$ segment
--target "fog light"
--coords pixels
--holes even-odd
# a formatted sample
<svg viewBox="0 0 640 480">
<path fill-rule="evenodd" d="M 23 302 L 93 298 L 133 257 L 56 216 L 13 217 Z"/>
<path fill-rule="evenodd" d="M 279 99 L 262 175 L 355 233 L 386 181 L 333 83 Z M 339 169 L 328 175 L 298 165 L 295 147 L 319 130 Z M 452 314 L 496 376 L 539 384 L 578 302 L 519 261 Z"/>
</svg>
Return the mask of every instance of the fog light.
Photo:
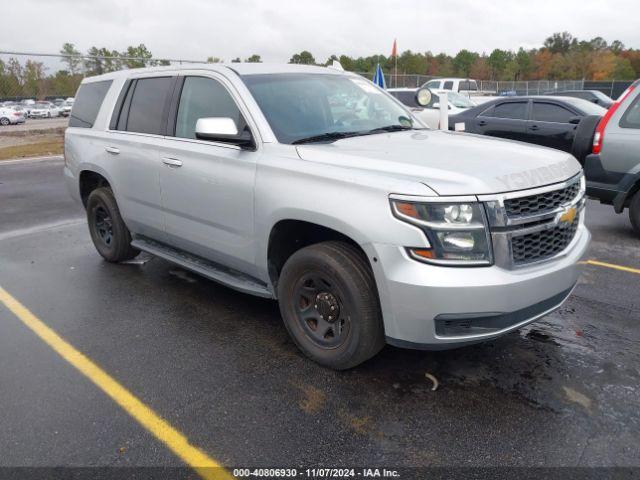
<svg viewBox="0 0 640 480">
<path fill-rule="evenodd" d="M 463 250 L 473 250 L 475 246 L 475 239 L 473 233 L 469 232 L 438 232 L 438 236 L 442 244 L 445 248 L 448 246 Z"/>
</svg>

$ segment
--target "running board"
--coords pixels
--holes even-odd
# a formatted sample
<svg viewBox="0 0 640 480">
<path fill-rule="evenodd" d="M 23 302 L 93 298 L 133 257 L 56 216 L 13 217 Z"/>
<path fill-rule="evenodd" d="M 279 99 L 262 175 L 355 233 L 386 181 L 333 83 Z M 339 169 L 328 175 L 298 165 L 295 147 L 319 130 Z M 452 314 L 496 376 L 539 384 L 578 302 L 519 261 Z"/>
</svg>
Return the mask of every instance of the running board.
<svg viewBox="0 0 640 480">
<path fill-rule="evenodd" d="M 200 257 L 196 256 L 190 254 L 144 237 L 137 236 L 130 244 L 136 248 L 162 258 L 209 279 L 241 292 L 267 298 L 274 298 L 272 293 L 265 284 L 259 282 L 251 277 L 221 266 Z"/>
</svg>

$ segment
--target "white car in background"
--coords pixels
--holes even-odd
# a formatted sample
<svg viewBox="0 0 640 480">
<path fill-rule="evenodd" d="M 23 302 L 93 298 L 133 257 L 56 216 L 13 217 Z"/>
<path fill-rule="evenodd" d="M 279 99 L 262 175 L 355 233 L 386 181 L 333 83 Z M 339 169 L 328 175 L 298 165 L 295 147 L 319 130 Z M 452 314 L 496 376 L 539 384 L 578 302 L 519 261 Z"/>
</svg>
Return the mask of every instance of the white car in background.
<svg viewBox="0 0 640 480">
<path fill-rule="evenodd" d="M 11 107 L 0 107 L 0 126 L 7 126 L 13 124 L 17 124 L 24 123 L 26 120 L 22 110 L 9 106 Z"/>
<path fill-rule="evenodd" d="M 71 101 L 67 100 L 62 103 L 59 107 L 60 111 L 60 115 L 64 117 L 68 117 L 70 115 L 73 104 L 73 99 L 71 99 Z"/>
<path fill-rule="evenodd" d="M 39 102 L 32 106 L 29 111 L 29 118 L 49 118 L 58 117 L 60 114 L 60 109 L 53 104 L 49 102 Z"/>
<path fill-rule="evenodd" d="M 438 129 L 440 116 L 440 95 L 433 91 L 431 100 L 427 106 L 423 107 L 419 104 L 416 97 L 418 89 L 402 88 L 393 88 L 386 91 L 410 108 L 413 114 L 429 127 L 434 129 Z M 449 115 L 454 115 L 470 108 L 478 105 L 468 97 L 455 92 L 447 92 L 448 107 Z"/>
</svg>

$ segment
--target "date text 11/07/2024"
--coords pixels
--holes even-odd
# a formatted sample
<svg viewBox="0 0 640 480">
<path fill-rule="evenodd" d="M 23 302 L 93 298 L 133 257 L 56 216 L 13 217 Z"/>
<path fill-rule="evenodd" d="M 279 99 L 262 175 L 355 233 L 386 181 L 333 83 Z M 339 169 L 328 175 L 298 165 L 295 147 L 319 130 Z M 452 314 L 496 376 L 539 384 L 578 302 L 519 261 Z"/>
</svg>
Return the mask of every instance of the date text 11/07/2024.
<svg viewBox="0 0 640 480">
<path fill-rule="evenodd" d="M 248 469 L 233 469 L 233 476 L 239 478 L 249 477 L 266 478 L 280 477 L 285 478 L 294 478 L 298 477 L 311 478 L 355 478 L 359 477 L 366 478 L 400 478 L 399 472 L 395 470 L 382 468 L 366 468 L 358 469 L 348 468 L 344 469 L 336 468 L 313 468 L 301 470 L 286 468 Z"/>
</svg>

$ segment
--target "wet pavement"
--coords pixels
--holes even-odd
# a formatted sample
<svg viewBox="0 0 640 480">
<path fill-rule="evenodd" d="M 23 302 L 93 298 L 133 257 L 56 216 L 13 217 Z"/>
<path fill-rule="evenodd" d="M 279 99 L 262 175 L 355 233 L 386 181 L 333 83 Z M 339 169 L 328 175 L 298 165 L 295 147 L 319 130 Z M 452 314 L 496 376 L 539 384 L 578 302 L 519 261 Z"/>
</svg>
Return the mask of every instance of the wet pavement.
<svg viewBox="0 0 640 480">
<path fill-rule="evenodd" d="M 243 295 L 185 271 L 162 260 L 148 257 L 128 265 L 105 264 L 92 247 L 81 209 L 69 200 L 61 178 L 61 160 L 0 165 L 0 285 L 42 320 L 185 434 L 187 438 L 224 465 L 288 467 L 293 466 L 640 466 L 640 274 L 589 265 L 572 296 L 560 310 L 529 326 L 493 342 L 445 352 L 420 352 L 386 347 L 378 356 L 356 369 L 339 373 L 324 369 L 304 358 L 288 338 L 275 302 Z M 0 307 L 0 466 L 33 465 L 120 466 L 181 465 L 181 461 L 22 325 L 6 308 Z M 626 214 L 619 216 L 609 207 L 589 201 L 586 219 L 594 238 L 586 258 L 640 269 L 640 239 L 634 237 Z"/>
</svg>

